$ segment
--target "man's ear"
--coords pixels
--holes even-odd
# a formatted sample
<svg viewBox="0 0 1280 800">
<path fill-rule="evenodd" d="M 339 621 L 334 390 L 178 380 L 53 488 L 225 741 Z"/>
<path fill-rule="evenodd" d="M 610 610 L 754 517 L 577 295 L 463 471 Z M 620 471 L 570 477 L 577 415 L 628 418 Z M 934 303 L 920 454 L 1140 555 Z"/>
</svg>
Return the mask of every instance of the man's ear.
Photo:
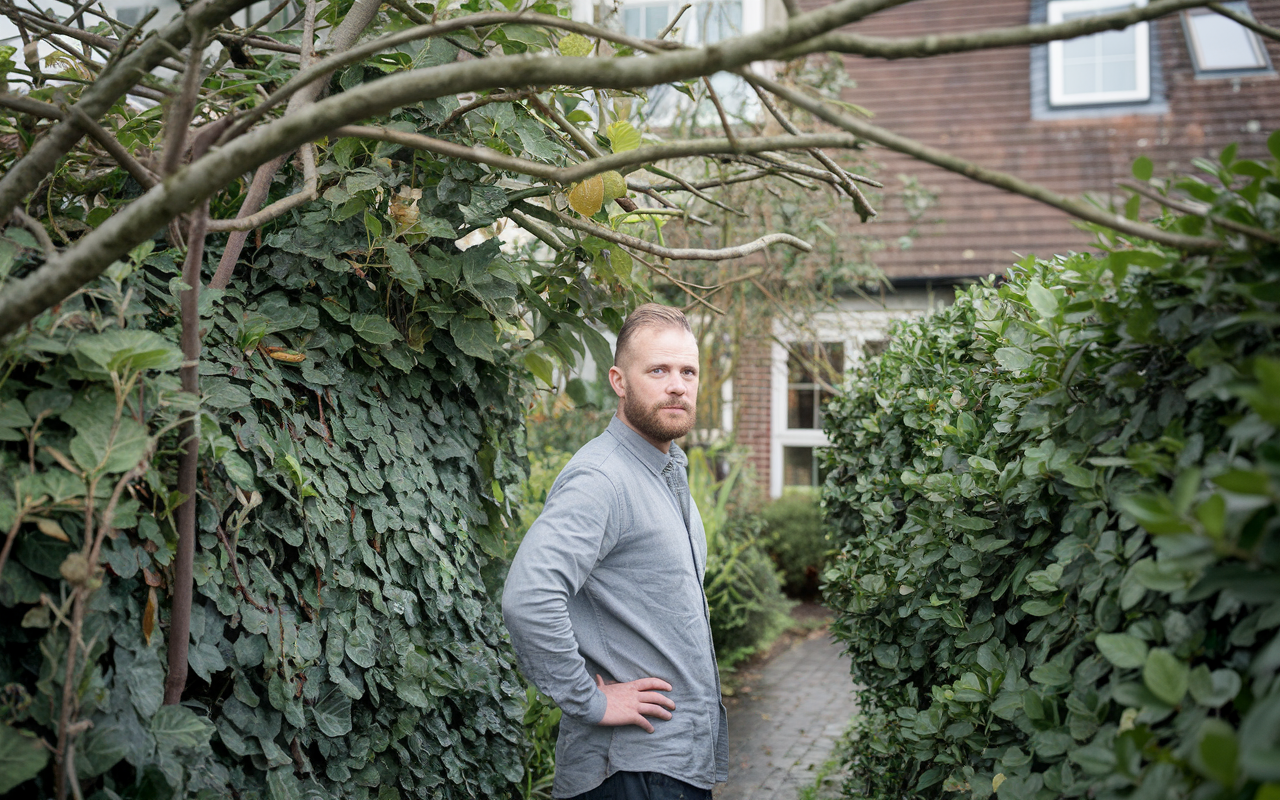
<svg viewBox="0 0 1280 800">
<path fill-rule="evenodd" d="M 610 385 L 617 396 L 622 399 L 625 395 L 625 387 L 624 378 L 622 372 L 618 366 L 611 366 L 608 374 Z"/>
</svg>

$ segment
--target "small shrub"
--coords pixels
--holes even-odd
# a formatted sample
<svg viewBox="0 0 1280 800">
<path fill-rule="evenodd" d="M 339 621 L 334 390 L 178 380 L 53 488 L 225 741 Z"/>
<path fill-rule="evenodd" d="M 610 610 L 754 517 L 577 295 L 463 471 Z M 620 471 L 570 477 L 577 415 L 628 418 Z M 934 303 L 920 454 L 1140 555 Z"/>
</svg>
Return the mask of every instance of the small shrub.
<svg viewBox="0 0 1280 800">
<path fill-rule="evenodd" d="M 791 597 L 810 598 L 817 594 L 823 563 L 832 545 L 827 538 L 817 497 L 807 492 L 795 492 L 786 494 L 764 507 L 762 513 L 764 532 L 762 539 L 765 549 L 774 560 L 782 574 L 784 591 Z"/>
<path fill-rule="evenodd" d="M 770 644 L 790 623 L 788 612 L 792 604 L 783 595 L 776 567 L 758 542 L 762 524 L 759 517 L 731 512 L 742 468 L 740 464 L 733 466 L 728 477 L 717 482 L 706 450 L 689 452 L 689 480 L 692 496 L 702 517 L 708 545 L 708 554 L 704 585 L 710 610 L 712 633 L 721 670 L 726 670 Z"/>
<path fill-rule="evenodd" d="M 932 318 L 900 326 L 886 353 L 855 376 L 830 412 L 826 510 L 843 549 L 825 574 L 827 596 L 839 613 L 833 629 L 850 651 L 865 710 L 848 755 L 849 794 L 889 798 L 973 797 L 1225 798 L 1274 798 L 1280 777 L 1280 410 L 1280 252 L 1243 236 L 1210 256 L 1190 256 L 1140 241 L 1113 240 L 1105 254 L 1020 262 L 1003 285 L 974 287 Z M 1273 232 L 1280 231 L 1280 162 L 1237 161 L 1231 147 L 1217 164 L 1201 162 L 1219 185 L 1187 177 L 1178 186 L 1210 206 L 1211 213 Z M 1207 223 L 1199 216 L 1163 220 L 1180 233 L 1199 233 Z M 1271 151 L 1280 159 L 1280 135 L 1271 136 Z"/>
</svg>

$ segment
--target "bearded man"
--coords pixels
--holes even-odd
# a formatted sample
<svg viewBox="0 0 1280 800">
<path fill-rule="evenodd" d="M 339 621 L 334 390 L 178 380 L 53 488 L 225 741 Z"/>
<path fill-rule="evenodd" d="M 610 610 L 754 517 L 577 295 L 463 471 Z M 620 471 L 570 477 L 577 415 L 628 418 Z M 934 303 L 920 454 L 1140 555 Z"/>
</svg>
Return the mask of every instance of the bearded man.
<svg viewBox="0 0 1280 800">
<path fill-rule="evenodd" d="M 679 310 L 647 303 L 628 316 L 619 334 L 609 382 L 620 400 L 607 430 L 576 453 L 550 489 L 543 512 L 528 531 L 511 566 L 503 595 L 503 613 L 523 674 L 562 709 L 552 797 L 585 800 L 707 800 L 715 783 L 727 779 L 727 730 L 703 584 L 707 547 L 700 515 L 689 494 L 686 456 L 674 441 L 694 428 L 700 354 L 688 321 Z"/>
</svg>

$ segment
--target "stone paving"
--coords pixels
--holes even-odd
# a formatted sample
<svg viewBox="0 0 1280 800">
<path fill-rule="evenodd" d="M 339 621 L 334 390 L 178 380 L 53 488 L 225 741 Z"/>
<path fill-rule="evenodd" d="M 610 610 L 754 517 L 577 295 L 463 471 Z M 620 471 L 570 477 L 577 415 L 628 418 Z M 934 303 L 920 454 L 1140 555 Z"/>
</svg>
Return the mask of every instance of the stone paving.
<svg viewBox="0 0 1280 800">
<path fill-rule="evenodd" d="M 741 674 L 738 694 L 726 699 L 729 727 L 729 781 L 715 790 L 716 800 L 795 800 L 803 787 L 810 786 L 857 709 L 855 692 L 849 676 L 849 660 L 825 630 L 818 630 L 796 642 L 758 668 Z"/>
</svg>

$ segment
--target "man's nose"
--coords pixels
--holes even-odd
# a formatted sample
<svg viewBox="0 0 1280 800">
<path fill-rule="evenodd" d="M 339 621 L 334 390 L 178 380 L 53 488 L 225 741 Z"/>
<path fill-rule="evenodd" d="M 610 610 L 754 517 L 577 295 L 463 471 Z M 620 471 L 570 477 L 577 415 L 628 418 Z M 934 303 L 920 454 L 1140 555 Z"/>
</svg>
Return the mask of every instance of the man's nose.
<svg viewBox="0 0 1280 800">
<path fill-rule="evenodd" d="M 687 388 L 682 380 L 677 376 L 673 375 L 671 381 L 670 379 L 667 385 L 667 391 L 669 394 L 682 395 L 686 392 Z"/>
</svg>

